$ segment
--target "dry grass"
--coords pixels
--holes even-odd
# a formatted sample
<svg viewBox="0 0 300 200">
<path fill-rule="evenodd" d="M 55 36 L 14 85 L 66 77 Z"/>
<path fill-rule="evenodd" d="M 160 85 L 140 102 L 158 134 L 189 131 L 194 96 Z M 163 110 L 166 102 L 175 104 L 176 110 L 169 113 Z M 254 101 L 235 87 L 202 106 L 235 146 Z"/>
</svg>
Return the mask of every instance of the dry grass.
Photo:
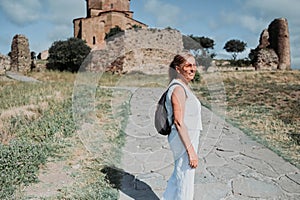
<svg viewBox="0 0 300 200">
<path fill-rule="evenodd" d="M 300 71 L 281 71 L 273 72 L 240 72 L 220 73 L 219 75 L 222 79 L 225 95 L 225 101 L 214 102 L 217 100 L 211 97 L 210 92 L 207 88 L 205 80 L 209 80 L 210 74 L 204 74 L 204 79 L 201 84 L 202 89 L 198 96 L 210 104 L 218 104 L 226 110 L 226 118 L 233 123 L 237 125 L 249 134 L 273 150 L 292 163 L 299 167 L 300 165 L 300 134 L 299 130 L 300 124 Z"/>
</svg>

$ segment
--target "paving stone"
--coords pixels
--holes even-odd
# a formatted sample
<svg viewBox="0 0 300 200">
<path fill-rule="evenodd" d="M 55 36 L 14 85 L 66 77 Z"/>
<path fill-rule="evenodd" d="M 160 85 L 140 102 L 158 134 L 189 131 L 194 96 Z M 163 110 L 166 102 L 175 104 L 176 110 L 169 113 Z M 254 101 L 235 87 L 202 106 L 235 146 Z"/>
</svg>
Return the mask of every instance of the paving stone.
<svg viewBox="0 0 300 200">
<path fill-rule="evenodd" d="M 279 174 L 275 171 L 273 170 L 271 166 L 267 164 L 263 161 L 257 158 L 255 159 L 244 155 L 240 155 L 233 158 L 233 160 L 254 170 L 258 173 L 265 175 L 265 176 L 275 178 L 279 176 Z"/>
<path fill-rule="evenodd" d="M 282 196 L 283 194 L 282 190 L 273 182 L 269 181 L 265 181 L 257 180 L 253 178 L 241 177 L 238 178 L 233 180 L 233 193 L 239 195 L 255 198 L 274 198 L 272 197 Z"/>
<path fill-rule="evenodd" d="M 278 181 L 276 181 L 281 187 L 283 190 L 289 193 L 293 193 L 298 194 L 300 195 L 300 185 L 299 174 L 290 174 L 292 175 L 287 175 L 280 177 Z"/>
<path fill-rule="evenodd" d="M 207 170 L 208 171 L 215 177 L 219 180 L 225 183 L 231 182 L 230 181 L 230 180 L 237 177 L 239 173 L 239 171 L 233 168 L 226 166 L 220 166 L 216 167 L 214 166 L 212 167 L 208 167 Z"/>
<path fill-rule="evenodd" d="M 194 199 L 199 200 L 218 200 L 222 199 L 231 193 L 231 187 L 226 184 L 218 182 L 214 182 L 216 183 L 197 184 L 195 184 Z"/>
<path fill-rule="evenodd" d="M 219 156 L 215 153 L 211 153 L 205 157 L 206 165 L 207 166 L 224 166 L 227 162 L 224 158 Z"/>
</svg>

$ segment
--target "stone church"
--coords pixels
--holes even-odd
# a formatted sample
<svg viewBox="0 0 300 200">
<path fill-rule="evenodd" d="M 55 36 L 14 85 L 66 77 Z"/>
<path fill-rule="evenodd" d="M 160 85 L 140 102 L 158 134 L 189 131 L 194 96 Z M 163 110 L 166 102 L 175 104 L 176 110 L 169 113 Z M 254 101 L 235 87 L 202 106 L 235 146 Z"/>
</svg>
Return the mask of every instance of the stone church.
<svg viewBox="0 0 300 200">
<path fill-rule="evenodd" d="M 85 40 L 92 49 L 99 48 L 104 45 L 105 34 L 109 32 L 112 27 L 119 26 L 123 30 L 129 29 L 134 25 L 138 26 L 142 28 L 147 28 L 147 25 L 134 19 L 133 18 L 133 13 L 130 9 L 130 0 L 86 0 L 87 14 L 86 18 L 79 18 L 73 20 L 74 30 L 74 37 L 76 37 Z"/>
</svg>

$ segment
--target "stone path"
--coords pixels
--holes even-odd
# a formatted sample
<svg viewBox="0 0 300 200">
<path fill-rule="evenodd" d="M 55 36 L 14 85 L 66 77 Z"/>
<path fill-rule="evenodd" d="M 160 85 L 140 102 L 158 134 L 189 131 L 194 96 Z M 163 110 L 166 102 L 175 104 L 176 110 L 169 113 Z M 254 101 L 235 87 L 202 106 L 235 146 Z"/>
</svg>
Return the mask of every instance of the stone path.
<svg viewBox="0 0 300 200">
<path fill-rule="evenodd" d="M 40 82 L 40 81 L 31 77 L 29 77 L 17 72 L 7 71 L 6 74 L 6 76 L 12 79 L 24 82 Z"/>
<path fill-rule="evenodd" d="M 221 118 L 215 115 L 207 108 L 203 107 L 202 114 L 204 129 L 201 134 L 199 151 L 200 165 L 196 170 L 195 185 L 195 200 L 218 200 L 222 199 L 226 200 L 275 199 L 300 199 L 300 170 L 284 160 L 262 145 L 252 140 L 241 131 L 227 123 Z M 156 103 L 159 97 L 162 93 L 162 89 L 146 88 L 139 88 L 134 91 L 130 102 L 131 106 L 131 113 L 127 127 L 125 131 L 127 135 L 126 139 L 126 143 L 123 149 L 122 161 L 119 167 L 126 172 L 121 181 L 122 185 L 120 191 L 120 200 L 127 200 L 131 199 L 144 200 L 154 200 L 160 198 L 166 186 L 167 181 L 173 170 L 173 161 L 166 137 L 158 135 L 153 126 L 153 115 Z"/>
</svg>

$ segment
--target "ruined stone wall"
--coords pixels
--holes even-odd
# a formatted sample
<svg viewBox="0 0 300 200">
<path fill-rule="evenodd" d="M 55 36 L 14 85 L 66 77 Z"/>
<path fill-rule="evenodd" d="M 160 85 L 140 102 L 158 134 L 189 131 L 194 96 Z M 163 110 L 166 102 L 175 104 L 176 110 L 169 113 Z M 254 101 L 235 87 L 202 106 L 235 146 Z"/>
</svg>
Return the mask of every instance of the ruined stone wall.
<svg viewBox="0 0 300 200">
<path fill-rule="evenodd" d="M 267 29 L 263 30 L 260 36 L 259 44 L 256 49 L 253 50 L 254 61 L 253 66 L 258 70 L 273 70 L 277 69 L 284 70 L 291 70 L 290 42 L 289 37 L 288 22 L 285 18 L 280 18 L 272 21 Z"/>
<path fill-rule="evenodd" d="M 170 29 L 141 29 L 137 30 L 128 30 L 121 34 L 110 39 L 103 50 L 94 50 L 84 65 L 90 71 L 101 71 L 107 67 L 123 72 L 121 73 L 126 73 L 134 71 L 140 71 L 147 74 L 156 74 L 167 73 L 169 65 L 174 55 L 182 51 L 183 49 L 182 35 L 179 31 Z M 119 66 L 112 66 L 115 64 Z"/>
<path fill-rule="evenodd" d="M 0 53 L 0 75 L 5 74 L 5 70 L 6 71 L 10 69 L 10 58 L 9 56 L 1 55 Z"/>
<path fill-rule="evenodd" d="M 28 39 L 23 35 L 15 35 L 12 41 L 11 50 L 11 71 L 17 71 L 22 73 L 26 73 L 30 71 L 31 69 L 31 57 L 30 52 Z"/>
</svg>

